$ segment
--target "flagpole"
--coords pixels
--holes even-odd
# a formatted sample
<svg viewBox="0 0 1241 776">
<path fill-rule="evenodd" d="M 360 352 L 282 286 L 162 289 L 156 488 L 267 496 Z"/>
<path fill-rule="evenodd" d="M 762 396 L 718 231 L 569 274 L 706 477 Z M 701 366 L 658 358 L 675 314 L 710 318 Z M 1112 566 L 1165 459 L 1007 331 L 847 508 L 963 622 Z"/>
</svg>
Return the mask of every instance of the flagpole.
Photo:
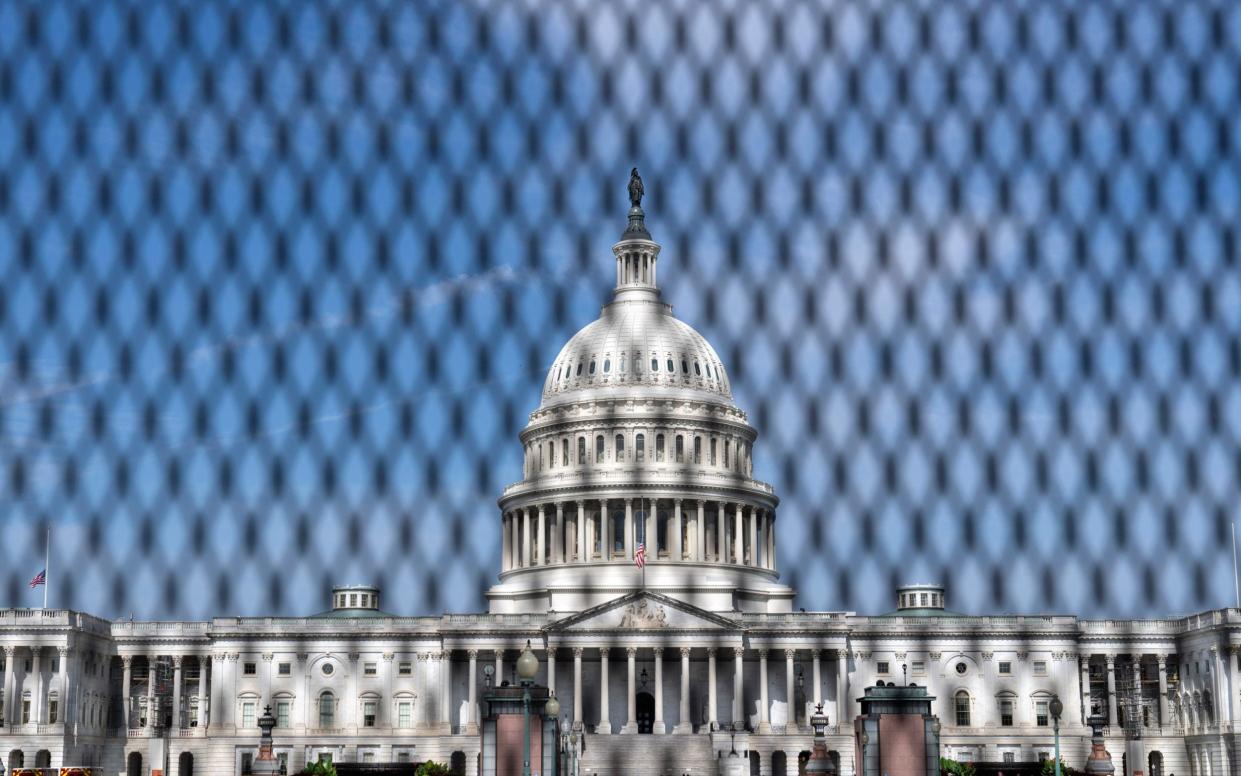
<svg viewBox="0 0 1241 776">
<path fill-rule="evenodd" d="M 1238 567 L 1237 554 L 1236 531 L 1236 526 L 1235 521 L 1231 523 L 1232 533 L 1232 545 L 1234 572 L 1234 590 L 1237 606 L 1241 610 L 1241 582 L 1238 581 Z"/>
<path fill-rule="evenodd" d="M 45 565 L 44 596 L 43 609 L 47 610 L 48 602 L 48 584 L 50 576 L 50 539 L 51 531 L 50 526 L 48 526 L 45 544 Z"/>
</svg>

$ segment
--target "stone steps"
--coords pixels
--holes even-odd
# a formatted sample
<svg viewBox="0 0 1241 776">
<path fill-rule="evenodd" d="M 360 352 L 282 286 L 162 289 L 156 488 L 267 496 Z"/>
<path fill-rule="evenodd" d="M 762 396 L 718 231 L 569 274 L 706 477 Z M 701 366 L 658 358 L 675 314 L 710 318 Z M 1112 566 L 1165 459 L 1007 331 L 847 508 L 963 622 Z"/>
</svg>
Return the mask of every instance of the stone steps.
<svg viewBox="0 0 1241 776">
<path fill-rule="evenodd" d="M 686 772 L 695 776 L 716 776 L 718 767 L 712 747 L 710 735 L 670 734 L 666 735 L 587 735 L 586 750 L 581 761 L 580 776 L 680 776 Z"/>
</svg>

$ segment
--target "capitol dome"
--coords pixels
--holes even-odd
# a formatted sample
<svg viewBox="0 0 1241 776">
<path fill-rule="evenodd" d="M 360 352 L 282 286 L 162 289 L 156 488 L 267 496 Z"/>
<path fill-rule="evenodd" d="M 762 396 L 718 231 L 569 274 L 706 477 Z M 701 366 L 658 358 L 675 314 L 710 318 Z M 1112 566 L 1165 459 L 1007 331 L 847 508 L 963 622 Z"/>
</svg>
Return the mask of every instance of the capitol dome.
<svg viewBox="0 0 1241 776">
<path fill-rule="evenodd" d="M 542 396 L 543 406 L 580 400 L 586 392 L 597 395 L 601 392 L 618 396 L 639 395 L 731 402 L 732 398 L 726 373 L 719 357 L 706 339 L 689 325 L 673 317 L 670 306 L 656 300 L 626 299 L 605 306 L 600 318 L 584 327 L 568 341 L 554 361 L 545 382 Z"/>
<path fill-rule="evenodd" d="M 502 565 L 499 583 L 487 592 L 492 612 L 508 613 L 582 610 L 643 587 L 715 611 L 789 612 L 794 591 L 778 582 L 774 527 L 777 498 L 771 485 L 753 478 L 753 446 L 757 433 L 734 402 L 725 365 L 703 335 L 673 316 L 671 307 L 662 300 L 656 280 L 661 246 L 651 238 L 641 206 L 642 184 L 635 171 L 631 176 L 628 227 L 613 248 L 617 284 L 598 319 L 584 326 L 563 346 L 548 370 L 540 401 L 522 434 L 523 478 L 505 489 L 501 497 Z"/>
</svg>

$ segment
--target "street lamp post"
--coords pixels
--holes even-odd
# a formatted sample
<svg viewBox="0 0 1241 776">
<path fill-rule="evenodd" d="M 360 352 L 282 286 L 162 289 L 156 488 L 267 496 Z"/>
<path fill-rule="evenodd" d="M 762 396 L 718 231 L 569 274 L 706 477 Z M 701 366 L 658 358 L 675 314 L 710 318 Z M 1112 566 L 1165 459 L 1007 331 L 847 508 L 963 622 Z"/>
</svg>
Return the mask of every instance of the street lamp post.
<svg viewBox="0 0 1241 776">
<path fill-rule="evenodd" d="M 1049 705 L 1049 709 L 1053 719 L 1054 745 L 1054 776 L 1061 776 L 1060 763 L 1060 748 L 1059 735 L 1060 719 L 1063 712 L 1063 704 L 1058 695 L 1054 695 Z"/>
<path fill-rule="evenodd" d="M 522 696 L 524 725 L 523 776 L 531 776 L 530 757 L 531 746 L 530 731 L 530 703 L 531 699 L 530 690 L 538 669 L 538 662 L 531 648 L 529 639 L 526 646 L 517 660 L 517 673 L 523 692 Z"/>
</svg>

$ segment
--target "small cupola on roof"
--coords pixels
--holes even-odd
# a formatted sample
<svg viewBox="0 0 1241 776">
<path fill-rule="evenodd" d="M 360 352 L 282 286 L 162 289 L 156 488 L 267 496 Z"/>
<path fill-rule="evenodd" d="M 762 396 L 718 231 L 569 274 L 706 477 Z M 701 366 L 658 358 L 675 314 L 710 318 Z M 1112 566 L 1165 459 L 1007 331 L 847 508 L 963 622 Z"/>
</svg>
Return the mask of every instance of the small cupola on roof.
<svg viewBox="0 0 1241 776">
<path fill-rule="evenodd" d="M 644 186 L 636 167 L 631 170 L 628 192 L 631 205 L 628 214 L 628 225 L 620 240 L 613 247 L 617 271 L 615 299 L 652 298 L 659 299 L 656 268 L 660 245 L 654 241 L 645 224 L 645 215 L 640 203 L 644 193 Z"/>
<path fill-rule="evenodd" d="M 905 610 L 945 610 L 945 603 L 944 586 L 936 584 L 909 584 L 898 587 L 897 592 L 898 597 L 897 606 L 898 612 Z"/>
<path fill-rule="evenodd" d="M 380 590 L 377 586 L 363 585 L 334 586 L 332 592 L 331 611 L 379 611 Z"/>
</svg>

